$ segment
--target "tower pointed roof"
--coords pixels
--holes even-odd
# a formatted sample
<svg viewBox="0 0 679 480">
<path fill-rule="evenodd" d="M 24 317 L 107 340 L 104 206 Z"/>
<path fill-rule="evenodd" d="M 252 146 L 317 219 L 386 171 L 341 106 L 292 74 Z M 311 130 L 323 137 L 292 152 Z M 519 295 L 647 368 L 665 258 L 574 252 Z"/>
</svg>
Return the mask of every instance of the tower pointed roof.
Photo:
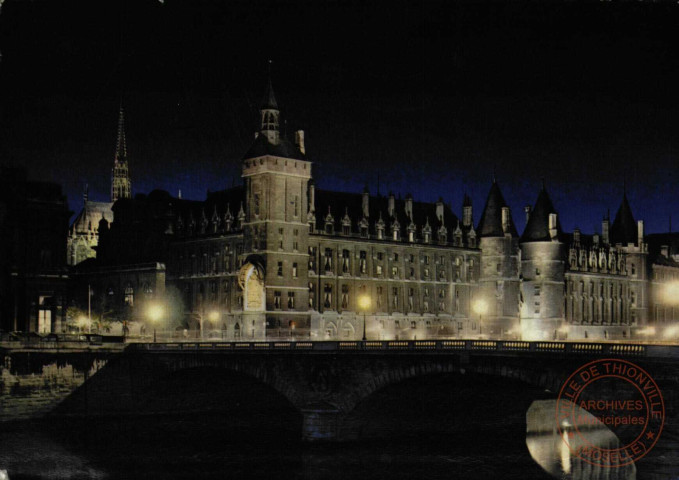
<svg viewBox="0 0 679 480">
<path fill-rule="evenodd" d="M 549 227 L 549 215 L 557 213 L 543 183 L 543 186 L 539 194 L 535 205 L 530 214 L 528 222 L 520 240 L 522 242 L 551 241 L 552 239 Z M 562 230 L 557 216 L 557 237 L 562 236 Z"/>
<path fill-rule="evenodd" d="M 623 196 L 621 204 L 617 212 L 610 231 L 610 239 L 612 244 L 620 243 L 626 245 L 629 243 L 636 243 L 638 234 L 636 221 L 635 220 L 625 192 L 623 192 Z"/>
<path fill-rule="evenodd" d="M 278 105 L 274 93 L 272 85 L 271 77 L 269 74 L 265 96 L 264 96 L 261 107 L 262 110 L 271 109 L 278 110 Z"/>
<path fill-rule="evenodd" d="M 502 208 L 508 206 L 505 201 L 499 187 L 498 183 L 494 180 L 487 198 L 486 202 L 477 230 L 480 237 L 501 237 L 505 235 L 502 225 Z M 509 233 L 514 237 L 519 237 L 510 212 L 509 219 L 510 226 Z"/>
<path fill-rule="evenodd" d="M 124 109 L 121 101 L 119 112 L 118 126 L 117 137 L 116 150 L 114 160 L 115 163 L 123 162 L 127 161 L 127 152 L 125 135 L 124 120 Z"/>
</svg>

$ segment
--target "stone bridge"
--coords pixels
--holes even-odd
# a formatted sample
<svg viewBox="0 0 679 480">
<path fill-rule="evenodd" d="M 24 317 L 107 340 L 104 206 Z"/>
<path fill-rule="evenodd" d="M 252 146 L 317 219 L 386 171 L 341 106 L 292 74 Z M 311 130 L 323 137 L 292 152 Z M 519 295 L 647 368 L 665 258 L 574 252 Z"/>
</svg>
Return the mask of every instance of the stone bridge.
<svg viewBox="0 0 679 480">
<path fill-rule="evenodd" d="M 73 351 L 46 349 L 0 349 L 4 363 L 0 380 L 0 420 L 5 421 L 48 414 L 120 415 L 136 411 L 147 386 L 178 372 L 209 368 L 216 376 L 221 371 L 246 376 L 270 387 L 284 397 L 302 416 L 302 436 L 308 440 L 331 440 L 356 438 L 359 420 L 355 413 L 359 404 L 383 388 L 412 378 L 438 374 L 502 377 L 552 392 L 558 392 L 565 379 L 579 366 L 595 358 L 620 357 L 637 363 L 651 373 L 663 391 L 668 416 L 674 416 L 678 405 L 674 396 L 679 380 L 679 346 L 644 345 L 640 344 L 501 341 L 475 340 L 438 340 L 432 341 L 274 342 L 150 343 L 130 344 L 119 350 L 95 347 Z"/>
</svg>

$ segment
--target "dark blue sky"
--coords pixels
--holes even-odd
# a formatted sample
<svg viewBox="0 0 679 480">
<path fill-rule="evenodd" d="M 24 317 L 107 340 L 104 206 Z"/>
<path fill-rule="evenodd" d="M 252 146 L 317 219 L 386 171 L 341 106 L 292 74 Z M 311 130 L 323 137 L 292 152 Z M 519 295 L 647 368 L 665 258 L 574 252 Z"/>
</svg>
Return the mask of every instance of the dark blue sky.
<svg viewBox="0 0 679 480">
<path fill-rule="evenodd" d="M 319 187 L 360 191 L 366 182 L 374 193 L 379 173 L 381 192 L 413 193 L 416 198 L 434 201 L 441 195 L 458 212 L 464 191 L 471 193 L 478 222 L 494 170 L 520 231 L 524 224 L 523 206 L 534 202 L 544 177 L 565 229 L 596 230 L 607 208 L 613 216 L 621 200 L 623 180 L 636 218 L 645 219 L 648 232 L 667 231 L 670 213 L 679 221 L 678 153 L 679 112 L 676 91 L 679 80 L 679 7 L 676 3 L 618 2 L 455 2 L 263 1 L 113 0 L 107 1 L 7 0 L 0 15 L 0 162 L 25 165 L 33 178 L 52 180 L 63 184 L 73 210 L 79 209 L 83 184 L 89 182 L 91 199 L 108 199 L 120 91 L 126 105 L 128 150 L 135 194 L 160 188 L 195 199 L 239 181 L 240 159 L 256 129 L 257 107 L 264 90 L 268 58 L 272 58 L 274 86 L 289 133 L 304 128 Z"/>
</svg>

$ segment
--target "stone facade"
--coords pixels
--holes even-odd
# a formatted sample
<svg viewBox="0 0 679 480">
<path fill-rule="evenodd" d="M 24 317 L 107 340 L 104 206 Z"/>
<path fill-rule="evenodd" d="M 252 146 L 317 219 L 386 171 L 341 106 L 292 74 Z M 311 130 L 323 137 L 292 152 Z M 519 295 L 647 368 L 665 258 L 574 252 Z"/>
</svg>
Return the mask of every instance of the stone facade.
<svg viewBox="0 0 679 480">
<path fill-rule="evenodd" d="M 260 112 L 262 121 L 253 143 L 242 159 L 242 185 L 209 194 L 204 202 L 183 200 L 159 191 L 116 202 L 114 223 L 100 227 L 105 237 L 96 261 L 128 268 L 151 261 L 167 265 L 167 282 L 178 290 L 188 327 L 205 329 L 222 338 L 391 339 L 413 339 L 453 337 L 551 339 L 629 339 L 651 334 L 655 322 L 666 330 L 679 320 L 674 298 L 665 291 L 673 287 L 670 279 L 679 278 L 679 266 L 670 237 L 667 249 L 656 247 L 664 238 L 643 235 L 643 222 L 635 222 L 626 195 L 612 225 L 608 218 L 603 221 L 601 234 L 563 233 L 556 210 L 544 186 L 533 208 L 526 207 L 527 225 L 520 237 L 497 182 L 493 182 L 479 222 L 475 227 L 471 202 L 465 194 L 460 219 L 445 202 L 421 202 L 407 196 L 338 192 L 316 188 L 313 178 L 313 165 L 306 151 L 303 131 L 296 131 L 292 142 L 279 132 L 280 114 L 270 83 Z"/>
</svg>

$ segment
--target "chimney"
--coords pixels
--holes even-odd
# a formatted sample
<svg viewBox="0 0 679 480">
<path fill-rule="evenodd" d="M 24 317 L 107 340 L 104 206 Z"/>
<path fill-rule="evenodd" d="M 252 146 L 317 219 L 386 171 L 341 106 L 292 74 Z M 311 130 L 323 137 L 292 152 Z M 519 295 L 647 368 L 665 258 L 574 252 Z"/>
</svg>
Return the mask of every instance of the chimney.
<svg viewBox="0 0 679 480">
<path fill-rule="evenodd" d="M 178 199 L 182 199 L 182 195 L 181 190 L 180 188 L 178 191 Z"/>
<path fill-rule="evenodd" d="M 644 235 L 644 224 L 642 219 L 637 222 L 638 226 L 638 246 L 641 247 L 643 243 Z"/>
<path fill-rule="evenodd" d="M 297 130 L 295 133 L 295 143 L 301 152 L 301 153 L 305 155 L 304 131 L 302 130 Z"/>
<path fill-rule="evenodd" d="M 581 240 L 581 233 L 579 229 L 577 227 L 573 232 L 573 237 L 574 243 L 579 244 Z"/>
<path fill-rule="evenodd" d="M 600 237 L 598 233 L 595 233 L 593 236 L 593 245 L 598 247 L 599 243 Z"/>
<path fill-rule="evenodd" d="M 439 196 L 439 199 L 436 204 L 436 216 L 439 221 L 443 222 L 444 208 L 443 200 Z"/>
<path fill-rule="evenodd" d="M 526 220 L 526 224 L 528 223 L 530 216 L 531 211 L 531 207 L 532 206 L 528 205 L 524 207 L 525 214 Z"/>
<path fill-rule="evenodd" d="M 463 216 L 462 225 L 465 227 L 470 227 L 473 221 L 473 213 L 472 206 L 471 204 L 469 205 L 465 205 L 463 208 Z"/>
<path fill-rule="evenodd" d="M 367 188 L 368 187 L 366 187 L 363 192 L 362 197 L 362 207 L 363 217 L 368 218 L 369 218 L 369 192 Z"/>
<path fill-rule="evenodd" d="M 608 245 L 609 243 L 609 232 L 610 222 L 608 218 L 605 218 L 602 222 L 602 241 L 604 245 Z"/>
<path fill-rule="evenodd" d="M 412 220 L 413 216 L 413 198 L 411 194 L 407 194 L 405 198 L 405 212 L 407 217 Z"/>
<path fill-rule="evenodd" d="M 509 207 L 504 206 L 506 207 L 502 207 L 501 215 L 502 227 L 503 231 L 505 234 L 509 232 L 510 228 L 510 211 Z"/>
<path fill-rule="evenodd" d="M 550 213 L 549 216 L 549 233 L 552 240 L 556 239 L 557 235 L 557 214 L 555 213 Z"/>
<path fill-rule="evenodd" d="M 388 202 L 388 214 L 391 218 L 395 216 L 395 197 L 392 191 L 389 193 Z"/>
<path fill-rule="evenodd" d="M 669 258 L 669 246 L 667 245 L 662 245 L 660 249 L 661 255 L 662 255 L 667 258 Z"/>
<path fill-rule="evenodd" d="M 309 195 L 309 212 L 314 213 L 315 211 L 315 185 L 312 181 L 309 184 L 309 191 L 308 189 Z"/>
</svg>

